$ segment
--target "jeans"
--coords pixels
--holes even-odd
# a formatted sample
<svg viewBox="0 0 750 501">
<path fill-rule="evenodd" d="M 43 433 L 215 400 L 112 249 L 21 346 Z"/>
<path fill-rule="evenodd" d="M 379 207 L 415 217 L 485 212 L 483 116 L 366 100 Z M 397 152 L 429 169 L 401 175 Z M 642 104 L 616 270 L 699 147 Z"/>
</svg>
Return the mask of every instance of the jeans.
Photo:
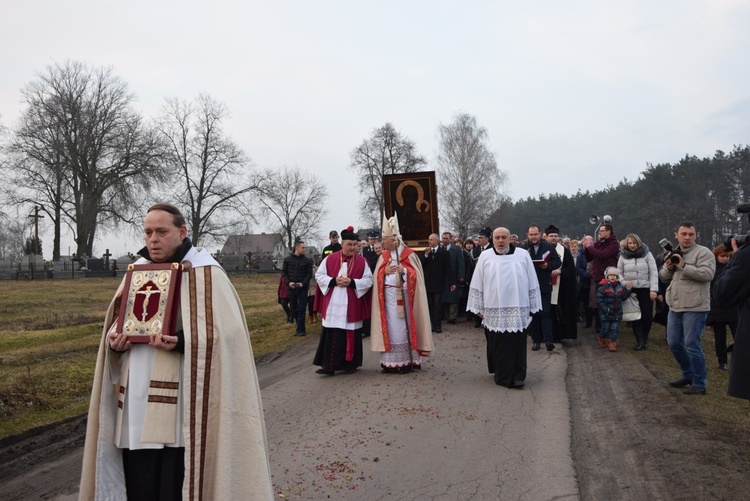
<svg viewBox="0 0 750 501">
<path fill-rule="evenodd" d="M 598 337 L 605 338 L 609 337 L 611 342 L 616 342 L 618 338 L 619 332 L 619 327 L 620 323 L 615 320 L 602 319 L 602 327 Z"/>
<path fill-rule="evenodd" d="M 551 292 L 547 293 L 541 293 L 542 310 L 533 314 L 530 326 L 531 337 L 533 342 L 538 343 L 553 344 L 553 327 L 551 313 Z"/>
<path fill-rule="evenodd" d="M 306 333 L 305 321 L 306 321 L 305 312 L 306 314 L 307 297 L 308 293 L 307 288 L 297 288 L 295 289 L 288 289 L 288 294 L 290 302 L 290 310 L 296 321 L 297 326 L 296 331 L 298 333 Z"/>
<path fill-rule="evenodd" d="M 701 342 L 701 338 L 707 315 L 707 312 L 676 312 L 670 309 L 667 324 L 667 343 L 681 370 L 683 378 L 691 380 L 692 386 L 706 388 L 706 364 Z"/>
</svg>

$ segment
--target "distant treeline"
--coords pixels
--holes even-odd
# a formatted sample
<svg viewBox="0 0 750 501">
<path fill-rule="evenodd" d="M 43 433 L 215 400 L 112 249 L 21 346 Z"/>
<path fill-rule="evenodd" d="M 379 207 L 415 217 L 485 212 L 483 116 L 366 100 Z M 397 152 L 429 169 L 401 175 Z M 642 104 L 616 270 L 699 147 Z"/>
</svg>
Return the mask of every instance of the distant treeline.
<svg viewBox="0 0 750 501">
<path fill-rule="evenodd" d="M 675 164 L 649 165 L 634 183 L 625 179 L 618 184 L 596 192 L 578 192 L 572 196 L 560 194 L 544 195 L 502 205 L 488 220 L 489 227 L 506 226 L 524 240 L 527 226 L 532 223 L 538 224 L 543 231 L 547 225 L 553 224 L 561 229 L 561 234 L 576 239 L 594 232 L 595 226 L 589 223 L 590 216 L 612 216 L 615 233 L 621 240 L 629 233 L 637 233 L 652 251 L 657 251 L 659 240 L 665 237 L 673 241 L 677 223 L 686 220 L 692 221 L 698 229 L 698 243 L 710 247 L 720 244 L 723 234 L 744 234 L 750 230 L 746 218 L 737 214 L 736 206 L 750 201 L 750 147 L 739 145 L 728 154 L 718 150 L 712 158 L 702 158 L 687 156 Z"/>
</svg>

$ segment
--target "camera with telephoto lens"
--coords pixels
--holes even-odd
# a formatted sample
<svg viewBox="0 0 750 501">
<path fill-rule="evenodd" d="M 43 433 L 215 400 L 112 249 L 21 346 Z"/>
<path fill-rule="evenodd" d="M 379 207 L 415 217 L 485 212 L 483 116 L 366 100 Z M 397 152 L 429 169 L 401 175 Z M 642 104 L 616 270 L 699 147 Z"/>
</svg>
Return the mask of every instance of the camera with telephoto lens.
<svg viewBox="0 0 750 501">
<path fill-rule="evenodd" d="M 665 261 L 669 260 L 671 263 L 675 264 L 679 263 L 679 258 L 676 256 L 682 256 L 681 250 L 674 247 L 670 241 L 664 238 L 659 241 L 660 248 L 661 247 L 666 255 L 665 257 Z"/>
<path fill-rule="evenodd" d="M 730 241 L 734 238 L 736 241 L 738 248 L 742 246 L 746 243 L 750 242 L 750 234 L 741 235 L 727 234 L 722 235 L 723 240 L 723 244 L 727 252 L 733 251 L 732 242 Z"/>
</svg>

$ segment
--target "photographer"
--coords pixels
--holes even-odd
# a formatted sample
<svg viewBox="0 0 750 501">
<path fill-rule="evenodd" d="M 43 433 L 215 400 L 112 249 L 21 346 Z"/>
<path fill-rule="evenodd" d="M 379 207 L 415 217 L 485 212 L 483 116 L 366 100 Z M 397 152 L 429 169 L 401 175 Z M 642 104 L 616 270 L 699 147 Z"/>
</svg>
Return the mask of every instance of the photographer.
<svg viewBox="0 0 750 501">
<path fill-rule="evenodd" d="M 737 241 L 733 238 L 731 243 L 734 252 L 722 275 L 716 281 L 713 292 L 718 303 L 727 306 L 739 306 L 739 317 L 730 366 L 729 385 L 727 393 L 731 396 L 750 400 L 750 301 L 750 258 L 750 242 L 746 237 L 744 243 L 738 248 Z M 743 204 L 737 208 L 738 213 L 750 213 L 750 204 Z"/>
<path fill-rule="evenodd" d="M 682 392 L 689 395 L 706 394 L 706 364 L 701 342 L 701 337 L 708 311 L 710 310 L 710 284 L 715 272 L 715 261 L 713 253 L 707 248 L 695 243 L 697 232 L 694 223 L 685 221 L 679 224 L 675 236 L 678 242 L 678 247 L 664 257 L 664 264 L 658 276 L 667 284 L 666 301 L 670 308 L 667 325 L 667 339 L 669 347 L 680 367 L 682 374 L 680 378 L 669 383 L 671 387 L 680 388 L 692 386 Z"/>
</svg>

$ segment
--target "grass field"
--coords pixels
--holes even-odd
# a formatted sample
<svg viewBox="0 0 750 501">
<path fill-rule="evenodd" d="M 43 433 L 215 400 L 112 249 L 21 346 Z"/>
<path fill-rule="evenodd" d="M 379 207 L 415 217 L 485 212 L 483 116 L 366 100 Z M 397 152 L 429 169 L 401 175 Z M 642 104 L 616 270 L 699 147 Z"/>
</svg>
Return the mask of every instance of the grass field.
<svg viewBox="0 0 750 501">
<path fill-rule="evenodd" d="M 97 279 L 17 281 L 0 281 L 0 439 L 71 417 L 84 414 L 87 410 L 94 365 L 101 334 L 102 320 L 119 280 L 114 278 Z M 256 359 L 285 349 L 303 339 L 290 336 L 292 331 L 276 301 L 278 274 L 262 275 L 235 275 L 231 279 L 243 302 Z M 708 395 L 704 397 L 685 397 L 685 405 L 703 417 L 709 425 L 750 434 L 750 407 L 747 401 L 728 397 L 726 393 L 728 373 L 717 368 L 712 332 L 708 328 L 702 337 L 708 368 Z M 635 357 L 662 382 L 679 377 L 679 369 L 664 341 L 664 327 L 654 324 L 648 351 L 630 352 L 632 336 L 628 327 L 622 326 L 619 355 Z M 596 342 L 588 331 L 580 336 L 583 342 Z"/>
<path fill-rule="evenodd" d="M 27 430 L 83 414 L 87 411 L 94 366 L 101 335 L 102 323 L 106 310 L 119 281 L 114 278 L 69 280 L 0 281 L 0 439 L 21 433 Z M 249 327 L 256 359 L 271 353 L 282 351 L 301 339 L 290 335 L 290 328 L 276 299 L 278 274 L 230 276 L 242 300 Z"/>
</svg>

